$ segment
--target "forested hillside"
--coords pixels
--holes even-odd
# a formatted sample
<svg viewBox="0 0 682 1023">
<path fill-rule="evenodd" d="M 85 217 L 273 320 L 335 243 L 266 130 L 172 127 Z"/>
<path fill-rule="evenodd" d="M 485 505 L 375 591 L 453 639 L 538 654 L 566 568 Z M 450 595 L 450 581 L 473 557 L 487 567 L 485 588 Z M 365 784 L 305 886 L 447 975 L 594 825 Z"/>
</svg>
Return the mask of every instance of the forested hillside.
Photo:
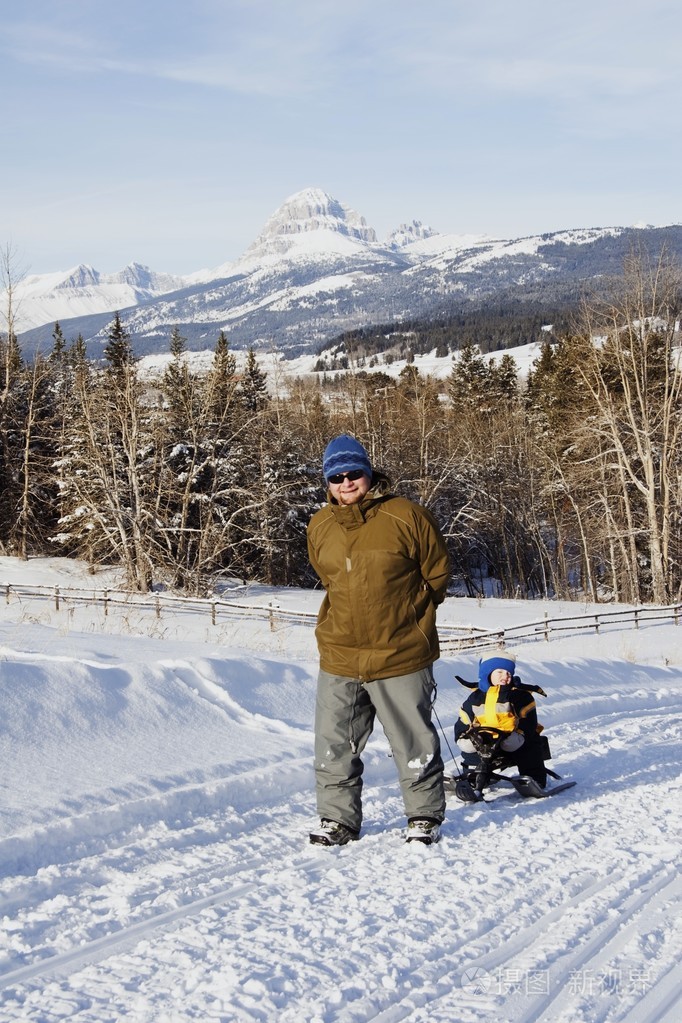
<svg viewBox="0 0 682 1023">
<path fill-rule="evenodd" d="M 320 348 L 316 367 L 318 371 L 346 368 L 353 364 L 363 366 L 382 355 L 385 362 L 435 351 L 440 358 L 458 352 L 468 344 L 476 346 L 481 354 L 501 351 L 532 343 L 552 342 L 569 333 L 579 318 L 581 305 L 577 294 L 569 303 L 522 301 L 517 297 L 507 296 L 478 306 L 470 302 L 448 306 L 434 316 L 386 323 L 343 333 Z"/>
<path fill-rule="evenodd" d="M 320 472 L 321 451 L 332 435 L 348 430 L 365 442 L 374 464 L 388 471 L 397 490 L 430 506 L 445 531 L 453 558 L 453 591 L 477 595 L 491 578 L 499 594 L 672 602 L 682 597 L 682 403 L 679 352 L 679 273 L 675 266 L 632 259 L 610 300 L 585 306 L 573 326 L 559 309 L 531 378 L 521 387 L 509 354 L 488 366 L 479 351 L 541 336 L 550 319 L 536 309 L 505 336 L 506 309 L 491 309 L 480 322 L 464 318 L 402 334 L 406 346 L 443 344 L 459 352 L 446 382 L 423 377 L 409 361 L 398 379 L 372 372 L 354 356 L 359 345 L 381 344 L 381 332 L 345 337 L 348 373 L 297 378 L 286 391 L 271 389 L 251 350 L 240 373 L 224 332 L 216 337 L 213 363 L 207 373 L 194 373 L 185 359 L 186 342 L 177 328 L 169 336 L 170 366 L 158 380 L 142 379 L 123 320 L 116 316 L 100 365 L 88 361 L 82 339 L 66 340 L 57 324 L 50 353 L 25 362 L 13 334 L 2 341 L 0 424 L 0 552 L 24 557 L 49 552 L 124 566 L 131 589 L 167 585 L 199 593 L 208 592 L 221 572 L 275 584 L 314 584 L 306 557 L 305 528 L 311 514 L 325 498 Z"/>
</svg>

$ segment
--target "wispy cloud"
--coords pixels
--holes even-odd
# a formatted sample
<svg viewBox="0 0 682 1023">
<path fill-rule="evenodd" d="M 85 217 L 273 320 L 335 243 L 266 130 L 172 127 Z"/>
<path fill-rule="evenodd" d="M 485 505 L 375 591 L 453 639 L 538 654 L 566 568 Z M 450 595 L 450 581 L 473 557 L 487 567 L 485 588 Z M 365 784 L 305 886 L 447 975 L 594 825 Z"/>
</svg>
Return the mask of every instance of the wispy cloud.
<svg viewBox="0 0 682 1023">
<path fill-rule="evenodd" d="M 348 0 L 343 6 L 323 0 L 315 4 L 294 0 L 283 7 L 272 0 L 233 3 L 203 3 L 187 39 L 181 22 L 176 33 L 154 29 L 154 24 L 123 38 L 107 31 L 106 18 L 77 27 L 61 25 L 58 20 L 6 22 L 0 33 L 0 48 L 15 60 L 56 69 L 66 74 L 114 74 L 167 80 L 245 95 L 276 97 L 323 93 L 343 85 L 361 90 L 365 78 L 393 82 L 401 94 L 438 91 L 444 97 L 460 96 L 470 88 L 500 94 L 572 100 L 596 92 L 616 98 L 665 91 L 680 80 L 676 38 L 657 32 L 657 22 L 671 14 L 667 0 L 653 0 L 651 6 L 606 0 L 576 0 L 567 18 L 566 6 L 530 0 L 487 0 L 484 10 L 442 0 L 434 0 L 427 11 L 403 0 L 377 0 L 371 6 Z"/>
<path fill-rule="evenodd" d="M 0 51 L 15 61 L 60 71 L 70 75 L 115 74 L 167 80 L 247 94 L 272 97 L 313 91 L 324 86 L 332 60 L 331 52 L 320 35 L 294 32 L 293 26 L 280 26 L 281 32 L 267 25 L 241 24 L 234 26 L 222 24 L 216 33 L 207 32 L 205 39 L 184 46 L 180 35 L 171 42 L 152 39 L 142 53 L 130 52 L 111 39 L 101 40 L 97 34 L 70 30 L 52 25 L 35 25 L 29 21 L 4 26 L 0 36 Z"/>
<path fill-rule="evenodd" d="M 427 0 L 191 0 L 118 0 L 114 3 L 73 0 L 33 0 L 28 4 L 6 4 L 0 17 L 0 99 L 6 140 L 20 140 L 0 171 L 6 206 L 0 218 L 19 238 L 26 228 L 79 250 L 97 234 L 105 246 L 103 224 L 124 224 L 119 233 L 155 241 L 166 224 L 177 224 L 196 194 L 239 198 L 239 209 L 220 223 L 209 216 L 205 237 L 219 237 L 220 251 L 212 262 L 226 261 L 222 235 L 245 242 L 282 197 L 311 182 L 331 190 L 387 229 L 416 212 L 442 229 L 506 232 L 548 229 L 555 224 L 679 220 L 677 169 L 681 155 L 677 126 L 682 95 L 678 0 L 572 0 L 571 4 L 534 0 Z M 212 260 L 203 250 L 194 258 L 177 242 L 184 259 L 203 266 Z M 197 215 L 181 237 L 199 237 Z"/>
</svg>

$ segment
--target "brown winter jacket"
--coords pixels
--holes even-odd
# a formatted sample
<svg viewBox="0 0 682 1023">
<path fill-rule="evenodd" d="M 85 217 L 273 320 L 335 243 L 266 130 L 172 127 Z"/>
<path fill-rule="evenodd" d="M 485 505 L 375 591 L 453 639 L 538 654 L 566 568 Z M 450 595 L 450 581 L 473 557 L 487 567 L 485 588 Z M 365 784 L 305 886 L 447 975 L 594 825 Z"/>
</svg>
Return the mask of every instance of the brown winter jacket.
<svg viewBox="0 0 682 1023">
<path fill-rule="evenodd" d="M 425 508 L 405 498 L 371 491 L 357 505 L 343 506 L 331 502 L 312 516 L 308 528 L 308 550 L 311 563 L 327 592 L 319 612 L 316 633 L 322 669 L 336 675 L 368 681 L 411 673 L 433 663 L 440 656 L 436 626 L 436 607 L 445 596 L 449 573 L 449 561 L 445 542 L 432 515 Z"/>
</svg>

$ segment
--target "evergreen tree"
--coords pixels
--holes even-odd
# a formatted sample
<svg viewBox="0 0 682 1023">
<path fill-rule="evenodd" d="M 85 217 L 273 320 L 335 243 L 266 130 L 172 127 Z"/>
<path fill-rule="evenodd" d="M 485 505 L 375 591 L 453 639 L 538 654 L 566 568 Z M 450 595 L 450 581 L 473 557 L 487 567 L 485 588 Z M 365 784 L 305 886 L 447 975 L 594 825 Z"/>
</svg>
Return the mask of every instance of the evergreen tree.
<svg viewBox="0 0 682 1023">
<path fill-rule="evenodd" d="M 511 355 L 505 353 L 498 362 L 491 363 L 489 371 L 491 396 L 495 402 L 507 406 L 518 399 L 518 390 L 517 369 L 515 361 Z"/>
<path fill-rule="evenodd" d="M 186 345 L 186 338 L 182 336 L 177 326 L 172 329 L 169 345 L 172 358 L 164 373 L 162 384 L 165 403 L 168 414 L 168 427 L 171 438 L 176 439 L 186 438 L 189 425 L 193 419 L 193 411 L 195 382 L 191 375 L 185 359 Z"/>
<path fill-rule="evenodd" d="M 21 444 L 17 465 L 19 469 L 15 517 L 13 530 L 14 548 L 19 556 L 25 558 L 32 554 L 41 553 L 56 520 L 58 494 L 53 469 L 54 457 L 58 452 L 58 436 L 55 426 L 55 381 L 50 360 L 37 355 L 31 364 L 22 368 L 19 378 L 15 411 L 20 428 Z"/>
<path fill-rule="evenodd" d="M 49 357 L 52 362 L 57 363 L 61 363 L 66 357 L 67 352 L 65 339 L 59 321 L 55 322 L 52 335 L 53 341 L 53 346 Z"/>
<path fill-rule="evenodd" d="M 254 349 L 250 348 L 247 354 L 247 359 L 239 389 L 241 403 L 247 412 L 254 413 L 260 412 L 265 408 L 269 401 L 267 390 L 267 376 L 258 365 Z"/>
<path fill-rule="evenodd" d="M 221 328 L 214 351 L 214 371 L 227 381 L 232 381 L 236 374 L 236 358 L 229 349 L 229 342 L 225 331 Z"/>
<path fill-rule="evenodd" d="M 454 363 L 453 368 L 447 382 L 448 394 L 453 405 L 460 410 L 478 411 L 488 407 L 490 402 L 490 375 L 485 361 L 480 354 L 478 348 L 470 341 L 466 341 Z"/>
<path fill-rule="evenodd" d="M 114 320 L 107 333 L 108 339 L 104 349 L 104 356 L 113 374 L 118 375 L 133 364 L 133 354 L 130 336 L 123 326 L 119 312 L 115 312 Z"/>
<path fill-rule="evenodd" d="M 81 333 L 79 333 L 76 339 L 72 344 L 69 350 L 69 358 L 71 363 L 74 368 L 83 368 L 87 361 L 87 349 L 85 341 Z"/>
<path fill-rule="evenodd" d="M 207 379 L 207 401 L 209 418 L 216 424 L 224 424 L 226 420 L 232 420 L 234 398 L 237 385 L 237 371 L 236 358 L 229 348 L 229 343 L 225 330 L 220 330 L 214 351 L 213 365 Z M 220 432 L 225 433 L 223 425 Z"/>
<path fill-rule="evenodd" d="M 532 414 L 541 416 L 546 429 L 559 441 L 567 433 L 571 432 L 576 415 L 581 415 L 584 407 L 584 389 L 579 380 L 578 363 L 590 353 L 585 348 L 585 340 L 575 336 L 569 336 L 561 339 L 553 346 L 547 343 L 542 347 L 540 357 L 535 363 L 529 378 L 526 393 L 526 405 Z"/>
</svg>

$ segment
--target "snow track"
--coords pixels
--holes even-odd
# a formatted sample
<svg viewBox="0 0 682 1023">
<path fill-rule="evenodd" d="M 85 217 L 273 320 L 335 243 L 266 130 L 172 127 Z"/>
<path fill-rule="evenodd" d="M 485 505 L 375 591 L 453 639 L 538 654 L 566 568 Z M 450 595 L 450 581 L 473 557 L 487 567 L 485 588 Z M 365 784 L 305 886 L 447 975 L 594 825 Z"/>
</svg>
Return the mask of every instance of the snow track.
<svg viewBox="0 0 682 1023">
<path fill-rule="evenodd" d="M 101 649 L 108 670 L 93 671 L 93 639 L 70 636 L 52 663 L 24 652 L 0 662 L 0 695 L 6 734 L 12 738 L 12 786 L 25 785 L 24 804 L 16 790 L 0 840 L 0 1023 L 254 1023 L 676 1023 L 682 1014 L 682 880 L 679 873 L 682 715 L 682 683 L 677 669 L 599 659 L 597 638 L 588 664 L 563 659 L 559 647 L 531 673 L 551 694 L 540 706 L 559 773 L 579 783 L 550 801 L 535 801 L 494 793 L 486 804 L 462 804 L 452 795 L 439 846 L 405 845 L 402 807 L 386 742 L 377 732 L 366 756 L 365 825 L 360 843 L 332 850 L 308 846 L 307 833 L 315 818 L 311 763 L 311 731 L 314 666 L 202 649 L 195 659 L 138 639 L 123 650 Z M 51 763 L 67 776 L 52 778 L 54 808 L 43 797 L 31 823 L 30 799 L 41 790 L 30 776 L 31 756 L 48 764 L 53 735 L 72 746 Z M 442 680 L 465 671 L 455 662 L 440 662 L 439 716 L 449 738 L 462 693 Z M 38 721 L 28 680 L 44 695 Z M 101 759 L 92 770 L 92 749 Z"/>
</svg>

